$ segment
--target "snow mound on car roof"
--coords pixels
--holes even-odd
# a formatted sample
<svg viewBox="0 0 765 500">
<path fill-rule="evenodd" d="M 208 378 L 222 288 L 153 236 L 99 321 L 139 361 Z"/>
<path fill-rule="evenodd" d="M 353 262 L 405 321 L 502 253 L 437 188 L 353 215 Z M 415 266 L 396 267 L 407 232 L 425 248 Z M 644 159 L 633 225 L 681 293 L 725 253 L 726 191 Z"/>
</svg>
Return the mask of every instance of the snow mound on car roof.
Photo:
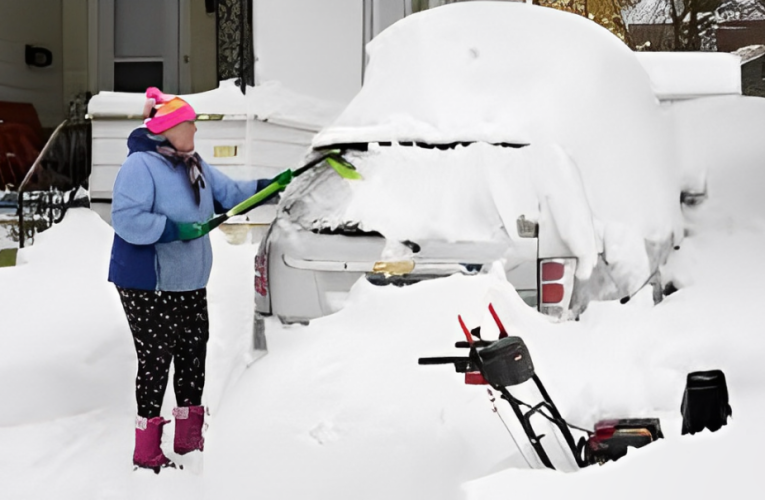
<svg viewBox="0 0 765 500">
<path fill-rule="evenodd" d="M 645 71 L 631 50 L 604 28 L 577 15 L 524 4 L 497 2 L 466 2 L 444 6 L 407 17 L 387 29 L 368 45 L 369 62 L 363 87 L 337 120 L 315 137 L 314 146 L 385 141 L 440 143 L 467 141 L 498 143 L 525 143 L 560 146 L 579 168 L 593 213 L 602 221 L 629 225 L 644 238 L 659 241 L 682 235 L 679 205 L 679 183 L 674 164 L 673 133 L 669 117 L 661 108 Z"/>
<path fill-rule="evenodd" d="M 440 143 L 465 140 L 524 143 L 535 139 L 537 135 L 566 124 L 566 116 L 578 111 L 592 113 L 595 106 L 611 106 L 612 113 L 650 105 L 654 97 L 646 74 L 629 49 L 609 32 L 590 21 L 575 15 L 533 6 L 495 2 L 471 2 L 450 5 L 413 15 L 393 25 L 378 36 L 366 47 L 369 58 L 363 88 L 334 124 L 321 132 L 314 143 L 319 146 L 335 143 L 405 140 Z M 625 103 L 625 97 L 639 102 Z"/>
</svg>

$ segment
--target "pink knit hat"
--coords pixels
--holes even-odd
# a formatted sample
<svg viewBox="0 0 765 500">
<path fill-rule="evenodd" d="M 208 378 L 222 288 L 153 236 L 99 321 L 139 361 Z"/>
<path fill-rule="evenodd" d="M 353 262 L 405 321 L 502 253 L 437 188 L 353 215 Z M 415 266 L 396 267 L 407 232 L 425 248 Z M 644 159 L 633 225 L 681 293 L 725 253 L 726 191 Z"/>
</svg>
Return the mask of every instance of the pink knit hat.
<svg viewBox="0 0 765 500">
<path fill-rule="evenodd" d="M 155 134 L 159 134 L 185 121 L 192 121 L 196 119 L 196 114 L 192 106 L 182 99 L 176 96 L 165 94 L 155 87 L 149 87 L 146 92 L 146 96 L 147 100 L 144 107 L 144 122 L 149 131 Z"/>
</svg>

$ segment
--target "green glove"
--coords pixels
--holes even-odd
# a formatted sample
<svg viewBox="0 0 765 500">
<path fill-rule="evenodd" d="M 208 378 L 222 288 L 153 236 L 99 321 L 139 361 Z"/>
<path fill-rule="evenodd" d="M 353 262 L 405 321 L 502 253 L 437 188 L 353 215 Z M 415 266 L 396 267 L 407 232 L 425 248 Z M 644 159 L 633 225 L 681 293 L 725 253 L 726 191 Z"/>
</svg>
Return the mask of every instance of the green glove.
<svg viewBox="0 0 765 500">
<path fill-rule="evenodd" d="M 203 223 L 196 223 L 177 223 L 178 233 L 178 239 L 184 241 L 196 239 L 210 232 L 211 228 L 207 222 Z"/>
</svg>

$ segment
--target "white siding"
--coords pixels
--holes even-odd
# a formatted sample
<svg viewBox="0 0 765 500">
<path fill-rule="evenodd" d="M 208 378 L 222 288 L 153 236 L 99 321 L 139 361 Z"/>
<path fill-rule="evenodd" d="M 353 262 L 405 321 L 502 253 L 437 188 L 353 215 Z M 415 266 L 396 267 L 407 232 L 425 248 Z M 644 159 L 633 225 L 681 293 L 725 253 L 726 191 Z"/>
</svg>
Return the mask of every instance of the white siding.
<svg viewBox="0 0 765 500">
<path fill-rule="evenodd" d="M 62 13 L 61 0 L 25 0 L 23 1 L 3 1 L 0 5 L 0 100 L 18 102 L 31 102 L 36 110 L 44 127 L 55 127 L 64 119 L 64 108 L 62 95 L 63 79 L 63 62 Z M 25 44 L 42 47 L 52 51 L 53 58 L 52 65 L 45 68 L 28 67 L 25 62 Z"/>
<path fill-rule="evenodd" d="M 247 121 L 239 120 L 197 121 L 196 149 L 205 160 L 231 177 L 237 179 L 268 178 L 287 168 L 294 168 L 300 165 L 309 148 L 314 132 L 253 120 Z M 111 200 L 113 184 L 120 166 L 127 155 L 126 139 L 130 132 L 141 125 L 141 120 L 103 120 L 93 119 L 93 142 L 92 173 L 90 179 L 91 198 Z M 234 146 L 238 149 L 235 157 L 214 157 L 215 146 Z"/>
</svg>

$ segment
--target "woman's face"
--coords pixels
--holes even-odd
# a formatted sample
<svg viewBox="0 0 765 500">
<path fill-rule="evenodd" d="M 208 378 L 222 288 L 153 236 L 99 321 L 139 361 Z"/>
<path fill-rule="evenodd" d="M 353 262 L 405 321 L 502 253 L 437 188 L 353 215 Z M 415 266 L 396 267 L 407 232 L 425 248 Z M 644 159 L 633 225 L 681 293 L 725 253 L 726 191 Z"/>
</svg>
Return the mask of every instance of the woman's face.
<svg viewBox="0 0 765 500">
<path fill-rule="evenodd" d="M 178 152 L 189 152 L 193 151 L 195 146 L 194 141 L 194 137 L 197 130 L 195 123 L 192 121 L 185 121 L 165 131 L 163 134 L 176 149 Z"/>
</svg>

